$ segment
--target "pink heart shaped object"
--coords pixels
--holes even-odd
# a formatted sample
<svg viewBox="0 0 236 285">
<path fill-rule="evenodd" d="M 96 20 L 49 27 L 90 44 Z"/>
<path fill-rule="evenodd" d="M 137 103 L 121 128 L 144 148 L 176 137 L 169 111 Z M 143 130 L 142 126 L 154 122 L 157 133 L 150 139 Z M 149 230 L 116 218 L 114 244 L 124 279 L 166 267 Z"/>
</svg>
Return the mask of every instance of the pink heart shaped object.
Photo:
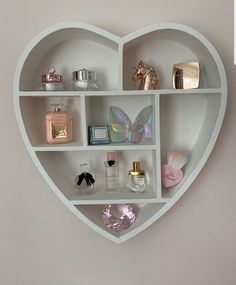
<svg viewBox="0 0 236 285">
<path fill-rule="evenodd" d="M 183 177 L 183 173 L 181 169 L 177 169 L 172 167 L 172 166 L 168 164 L 161 166 L 161 171 L 162 185 L 167 188 L 170 187 L 177 185 L 182 179 Z"/>
</svg>

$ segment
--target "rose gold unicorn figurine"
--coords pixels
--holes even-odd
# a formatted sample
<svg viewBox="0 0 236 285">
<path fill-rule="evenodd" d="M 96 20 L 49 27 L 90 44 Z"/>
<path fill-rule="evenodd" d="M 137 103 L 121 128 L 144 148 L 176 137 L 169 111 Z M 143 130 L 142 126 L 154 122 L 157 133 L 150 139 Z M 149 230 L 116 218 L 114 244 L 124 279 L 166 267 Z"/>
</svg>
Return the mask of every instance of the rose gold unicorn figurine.
<svg viewBox="0 0 236 285">
<path fill-rule="evenodd" d="M 133 80 L 138 81 L 136 80 L 141 80 L 139 88 L 139 90 L 151 90 L 156 89 L 156 87 L 158 82 L 157 73 L 154 68 L 149 65 L 145 63 L 141 60 L 138 64 L 138 66 L 134 68 L 136 69 L 136 70 L 132 77 Z"/>
</svg>

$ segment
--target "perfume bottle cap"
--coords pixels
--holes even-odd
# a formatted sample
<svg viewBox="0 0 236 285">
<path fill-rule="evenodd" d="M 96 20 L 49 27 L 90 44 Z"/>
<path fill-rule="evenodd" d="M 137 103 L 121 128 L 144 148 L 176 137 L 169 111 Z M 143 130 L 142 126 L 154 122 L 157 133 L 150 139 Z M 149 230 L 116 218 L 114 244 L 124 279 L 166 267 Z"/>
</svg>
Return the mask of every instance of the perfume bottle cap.
<svg viewBox="0 0 236 285">
<path fill-rule="evenodd" d="M 73 80 L 77 80 L 86 81 L 90 80 L 92 81 L 96 81 L 96 72 L 92 71 L 90 71 L 84 68 L 85 69 L 81 69 L 77 71 L 74 71 L 73 74 Z"/>
<path fill-rule="evenodd" d="M 61 110 L 61 106 L 59 105 L 60 106 L 55 106 L 54 109 L 55 112 L 60 112 Z"/>
<path fill-rule="evenodd" d="M 80 164 L 80 171 L 83 172 L 88 172 L 89 171 L 88 168 L 88 163 L 87 162 L 83 162 L 81 163 Z"/>
<path fill-rule="evenodd" d="M 135 161 L 134 163 L 133 161 L 133 169 L 129 171 L 129 174 L 132 175 L 145 175 L 145 171 L 143 170 L 141 170 L 140 162 L 139 161 Z"/>
<path fill-rule="evenodd" d="M 56 72 L 55 68 L 51 67 L 50 67 L 47 74 L 43 74 L 41 77 L 41 81 L 44 82 L 50 83 L 61 82 L 63 81 L 63 76 L 55 73 Z"/>
<path fill-rule="evenodd" d="M 113 150 L 113 152 L 108 152 L 107 155 L 107 161 L 116 161 L 116 154 Z"/>
<path fill-rule="evenodd" d="M 62 111 L 62 104 L 51 103 L 50 106 L 50 110 L 55 112 L 59 112 Z"/>
</svg>

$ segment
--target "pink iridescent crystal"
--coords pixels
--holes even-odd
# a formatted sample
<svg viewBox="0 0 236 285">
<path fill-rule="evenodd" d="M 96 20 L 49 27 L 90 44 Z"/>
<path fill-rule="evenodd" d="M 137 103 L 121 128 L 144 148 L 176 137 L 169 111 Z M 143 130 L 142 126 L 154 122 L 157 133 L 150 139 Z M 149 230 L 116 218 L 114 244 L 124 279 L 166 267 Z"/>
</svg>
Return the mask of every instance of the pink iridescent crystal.
<svg viewBox="0 0 236 285">
<path fill-rule="evenodd" d="M 135 220 L 136 217 L 132 206 L 127 204 L 111 204 L 113 205 L 108 205 L 104 208 L 102 216 L 104 224 L 109 228 L 110 228 L 117 231 L 121 231 L 131 226 Z"/>
</svg>

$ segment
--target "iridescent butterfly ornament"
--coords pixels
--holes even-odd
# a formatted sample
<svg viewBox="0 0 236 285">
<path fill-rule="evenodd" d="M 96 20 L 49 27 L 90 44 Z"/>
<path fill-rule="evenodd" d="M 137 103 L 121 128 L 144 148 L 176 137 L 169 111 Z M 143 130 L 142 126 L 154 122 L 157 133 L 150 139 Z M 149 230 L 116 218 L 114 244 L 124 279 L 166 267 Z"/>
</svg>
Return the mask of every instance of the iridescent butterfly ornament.
<svg viewBox="0 0 236 285">
<path fill-rule="evenodd" d="M 133 143 L 137 143 L 141 141 L 144 136 L 150 139 L 152 133 L 150 120 L 152 113 L 152 106 L 150 105 L 140 111 L 136 117 L 133 124 L 127 114 L 120 108 L 115 106 L 111 106 L 110 111 L 110 138 L 112 142 L 117 143 L 121 143 L 127 140 Z"/>
</svg>

